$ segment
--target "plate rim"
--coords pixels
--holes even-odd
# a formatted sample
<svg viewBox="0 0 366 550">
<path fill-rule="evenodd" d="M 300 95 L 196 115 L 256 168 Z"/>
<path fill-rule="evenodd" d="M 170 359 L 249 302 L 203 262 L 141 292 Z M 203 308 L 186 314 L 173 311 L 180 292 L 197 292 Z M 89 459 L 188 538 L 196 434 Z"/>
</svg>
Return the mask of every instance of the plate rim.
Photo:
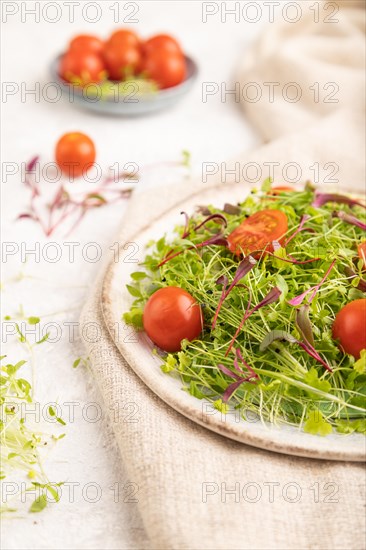
<svg viewBox="0 0 366 550">
<path fill-rule="evenodd" d="M 323 438 L 310 434 L 305 434 L 306 439 L 303 445 L 296 443 L 284 443 L 277 437 L 280 432 L 279 425 L 268 425 L 268 435 L 273 428 L 272 437 L 263 438 L 262 434 L 253 433 L 245 429 L 245 421 L 240 422 L 241 429 L 228 422 L 219 421 L 218 415 L 208 415 L 204 418 L 197 407 L 191 406 L 185 398 L 179 398 L 177 392 L 169 392 L 164 385 L 154 384 L 154 377 L 147 374 L 148 369 L 141 368 L 139 362 L 134 360 L 134 355 L 129 347 L 122 344 L 116 336 L 115 326 L 116 318 L 113 314 L 111 297 L 115 272 L 119 264 L 112 259 L 108 264 L 103 277 L 100 298 L 100 305 L 104 321 L 109 334 L 113 342 L 128 365 L 150 390 L 162 400 L 167 405 L 193 422 L 217 434 L 240 443 L 265 450 L 298 457 L 336 461 L 366 462 L 366 438 L 361 434 L 351 434 L 362 442 L 364 449 L 351 449 L 337 450 L 330 448 L 317 449 L 315 445 L 310 447 L 305 443 L 309 443 L 310 437 L 314 437 L 314 442 L 329 441 L 329 437 Z M 153 225 L 169 215 L 174 213 L 177 207 L 192 201 L 213 191 L 222 193 L 229 187 L 224 184 L 209 186 L 176 202 L 131 235 L 121 241 L 119 248 L 122 252 L 126 243 L 136 240 Z M 231 185 L 230 189 L 239 185 L 243 190 L 243 182 Z M 349 434 L 338 435 L 344 439 L 346 444 Z M 183 395 L 189 396 L 181 389 Z"/>
</svg>

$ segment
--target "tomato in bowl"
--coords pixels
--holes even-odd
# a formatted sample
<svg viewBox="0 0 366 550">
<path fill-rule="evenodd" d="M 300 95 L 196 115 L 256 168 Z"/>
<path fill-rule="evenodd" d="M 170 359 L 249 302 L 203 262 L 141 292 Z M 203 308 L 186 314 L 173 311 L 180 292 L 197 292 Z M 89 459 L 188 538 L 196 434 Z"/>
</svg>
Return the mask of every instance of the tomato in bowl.
<svg viewBox="0 0 366 550">
<path fill-rule="evenodd" d="M 146 114 L 174 105 L 185 95 L 192 86 L 198 71 L 197 66 L 193 59 L 186 55 L 178 40 L 167 34 L 159 34 L 144 40 L 133 30 L 126 28 L 116 30 L 106 40 L 90 35 L 78 35 L 70 41 L 67 51 L 56 59 L 51 66 L 51 73 L 63 92 L 70 98 L 70 86 L 76 104 L 102 114 L 121 115 L 130 116 Z"/>
</svg>

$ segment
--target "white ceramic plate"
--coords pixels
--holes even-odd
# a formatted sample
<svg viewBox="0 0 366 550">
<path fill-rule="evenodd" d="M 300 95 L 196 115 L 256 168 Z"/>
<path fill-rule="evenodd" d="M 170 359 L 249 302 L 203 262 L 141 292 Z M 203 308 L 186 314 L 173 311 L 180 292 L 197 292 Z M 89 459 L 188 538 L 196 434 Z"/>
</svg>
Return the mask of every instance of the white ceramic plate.
<svg viewBox="0 0 366 550">
<path fill-rule="evenodd" d="M 201 193 L 170 210 L 144 230 L 132 238 L 130 244 L 124 243 L 120 250 L 120 257 L 117 263 L 112 262 L 107 270 L 102 290 L 102 309 L 107 326 L 112 327 L 111 335 L 116 345 L 131 367 L 150 389 L 169 405 L 193 421 L 226 437 L 260 448 L 298 456 L 335 460 L 345 460 L 361 462 L 365 460 L 366 438 L 361 434 L 344 435 L 335 433 L 325 437 L 316 436 L 305 433 L 296 428 L 284 424 L 276 425 L 261 422 L 257 417 L 245 421 L 234 411 L 225 415 L 214 409 L 208 401 L 198 399 L 183 391 L 181 381 L 160 371 L 161 359 L 152 353 L 153 345 L 144 333 L 135 333 L 121 321 L 121 315 L 128 310 L 133 299 L 126 290 L 125 285 L 130 282 L 129 274 L 138 269 L 138 264 L 132 261 L 143 262 L 147 242 L 161 237 L 183 221 L 179 211 L 193 212 L 196 205 L 214 204 L 221 208 L 225 202 L 235 203 L 244 199 L 247 192 L 241 184 L 226 188 L 218 188 Z M 117 325 L 120 330 L 114 330 Z"/>
</svg>

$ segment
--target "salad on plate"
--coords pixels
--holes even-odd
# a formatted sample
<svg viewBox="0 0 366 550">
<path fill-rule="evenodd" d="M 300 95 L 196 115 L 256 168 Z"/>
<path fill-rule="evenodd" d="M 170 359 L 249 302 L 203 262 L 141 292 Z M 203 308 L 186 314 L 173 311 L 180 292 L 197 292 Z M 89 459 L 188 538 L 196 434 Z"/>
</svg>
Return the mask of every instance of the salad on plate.
<svg viewBox="0 0 366 550">
<path fill-rule="evenodd" d="M 161 356 L 163 373 L 182 379 L 182 387 L 194 397 L 211 401 L 216 409 L 224 413 L 233 408 L 239 411 L 244 421 L 248 413 L 256 413 L 264 422 L 293 424 L 308 433 L 326 435 L 334 431 L 344 434 L 366 431 L 366 207 L 361 198 L 342 194 L 320 193 L 309 181 L 300 191 L 289 187 L 275 187 L 267 179 L 260 190 L 254 190 L 239 204 L 225 204 L 221 209 L 210 205 L 199 206 L 192 217 L 182 211 L 182 224 L 158 240 L 149 243 L 142 270 L 133 272 L 127 289 L 133 298 L 130 310 L 123 314 L 125 322 L 146 333 L 153 343 L 153 352 Z"/>
</svg>

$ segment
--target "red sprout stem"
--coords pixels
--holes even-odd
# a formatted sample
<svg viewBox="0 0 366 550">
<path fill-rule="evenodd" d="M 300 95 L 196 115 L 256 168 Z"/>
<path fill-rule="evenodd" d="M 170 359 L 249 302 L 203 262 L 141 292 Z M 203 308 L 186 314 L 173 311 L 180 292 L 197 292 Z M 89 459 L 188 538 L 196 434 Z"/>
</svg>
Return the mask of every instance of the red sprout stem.
<svg viewBox="0 0 366 550">
<path fill-rule="evenodd" d="M 296 237 L 298 233 L 302 231 L 315 232 L 314 229 L 304 227 L 304 224 L 310 219 L 310 215 L 304 214 L 301 219 L 298 227 L 294 232 L 285 242 L 284 244 L 284 248 L 290 243 L 292 239 Z"/>
<path fill-rule="evenodd" d="M 336 262 L 335 258 L 330 265 L 322 279 L 318 284 L 297 296 L 288 301 L 289 304 L 295 306 L 300 305 L 306 296 L 310 293 L 312 293 L 309 299 L 308 303 L 310 304 L 321 286 L 325 281 L 333 268 Z"/>
<path fill-rule="evenodd" d="M 249 372 L 249 376 L 240 376 L 223 365 L 219 363 L 218 368 L 227 375 L 235 380 L 235 381 L 227 387 L 224 393 L 222 398 L 224 402 L 228 401 L 233 393 L 241 384 L 245 382 L 254 383 L 259 379 L 258 375 L 253 369 L 244 359 L 239 349 L 235 350 L 234 369 L 241 374 L 246 374 L 240 365 L 239 366 L 238 359 L 239 359 Z"/>
</svg>

